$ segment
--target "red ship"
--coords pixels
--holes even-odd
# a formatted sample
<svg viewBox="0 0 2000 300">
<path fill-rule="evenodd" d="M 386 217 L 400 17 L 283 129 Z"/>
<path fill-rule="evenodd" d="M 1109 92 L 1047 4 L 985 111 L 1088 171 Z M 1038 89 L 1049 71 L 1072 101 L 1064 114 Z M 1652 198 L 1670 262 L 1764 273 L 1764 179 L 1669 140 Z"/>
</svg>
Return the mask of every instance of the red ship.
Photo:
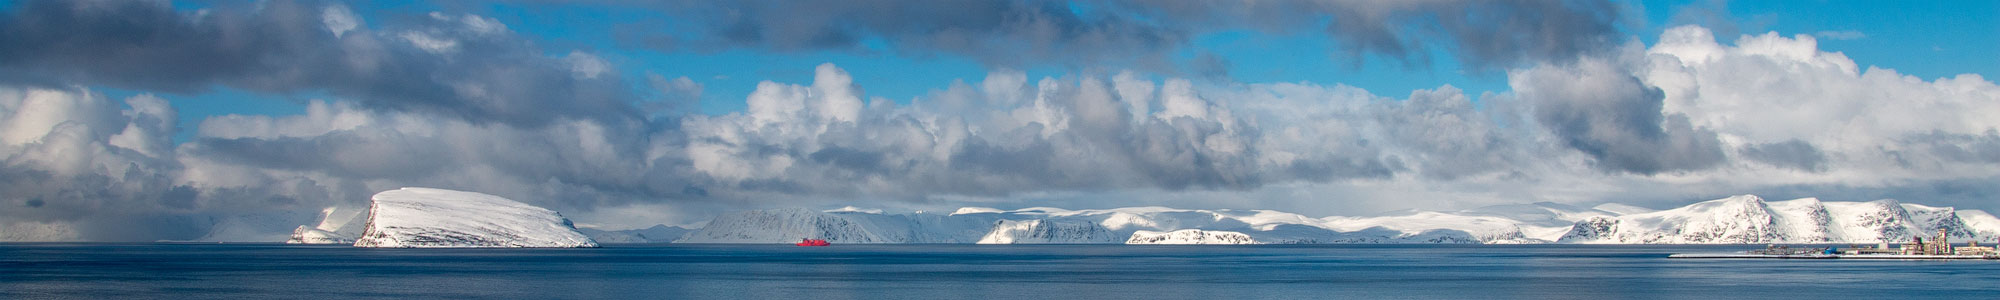
<svg viewBox="0 0 2000 300">
<path fill-rule="evenodd" d="M 823 239 L 813 239 L 807 238 L 794 245 L 801 246 L 830 246 L 830 243 Z"/>
</svg>

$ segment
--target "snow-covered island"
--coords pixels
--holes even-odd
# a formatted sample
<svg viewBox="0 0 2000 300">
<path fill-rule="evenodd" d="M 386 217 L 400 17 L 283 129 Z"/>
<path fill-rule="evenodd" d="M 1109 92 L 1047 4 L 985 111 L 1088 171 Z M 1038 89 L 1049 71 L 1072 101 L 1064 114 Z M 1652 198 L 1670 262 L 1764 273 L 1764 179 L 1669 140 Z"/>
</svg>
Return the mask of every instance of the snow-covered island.
<svg viewBox="0 0 2000 300">
<path fill-rule="evenodd" d="M 403 188 L 374 194 L 361 236 L 353 242 L 355 247 L 418 248 L 483 247 L 598 247 L 594 240 L 578 232 L 570 221 L 553 211 L 500 197 L 481 193 L 425 188 Z M 302 226 L 302 238 L 309 239 L 318 231 L 309 231 Z"/>
</svg>

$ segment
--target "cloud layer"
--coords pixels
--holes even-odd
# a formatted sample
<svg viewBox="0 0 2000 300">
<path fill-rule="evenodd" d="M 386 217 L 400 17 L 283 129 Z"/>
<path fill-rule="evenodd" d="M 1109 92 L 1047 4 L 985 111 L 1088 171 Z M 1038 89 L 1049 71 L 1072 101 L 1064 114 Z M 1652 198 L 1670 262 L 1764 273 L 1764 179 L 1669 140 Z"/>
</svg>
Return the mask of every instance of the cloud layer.
<svg viewBox="0 0 2000 300">
<path fill-rule="evenodd" d="M 0 78 L 10 82 L 60 88 L 71 83 L 175 93 L 198 93 L 220 86 L 267 93 L 326 93 L 379 109 L 425 112 L 475 121 L 535 126 L 560 118 L 597 118 L 613 122 L 638 118 L 630 104 L 637 99 L 612 75 L 572 76 L 577 67 L 602 62 L 582 53 L 568 58 L 551 58 L 492 18 L 435 13 L 374 31 L 342 4 L 286 1 L 261 2 L 254 7 L 225 6 L 193 12 L 177 11 L 162 1 L 24 1 L 0 18 Z"/>
<path fill-rule="evenodd" d="M 1916 202 L 1990 209 L 2000 149 L 2000 88 L 1977 74 L 1926 80 L 1858 64 L 1839 53 L 1820 51 L 1813 36 L 1749 35 L 1722 42 L 1702 27 L 1669 28 L 1653 46 L 1608 41 L 1611 8 L 1597 2 L 1526 3 L 1338 2 L 1320 5 L 1232 8 L 1105 2 L 1082 8 L 1028 2 L 993 4 L 1014 18 L 866 20 L 872 10 L 781 8 L 758 2 L 704 3 L 745 13 L 719 23 L 716 42 L 776 49 L 842 47 L 870 38 L 891 39 L 897 49 L 985 56 L 986 46 L 1050 44 L 1105 51 L 1178 45 L 1204 27 L 1289 28 L 1320 14 L 1336 16 L 1324 28 L 1350 52 L 1400 56 L 1446 39 L 1463 58 L 1506 70 L 1510 92 L 1469 95 L 1452 85 L 1384 95 L 1340 84 L 1197 81 L 1137 71 L 1036 78 L 1003 68 L 944 86 L 905 104 L 869 96 L 853 76 L 832 63 L 815 67 L 810 82 L 760 82 L 741 112 L 718 115 L 673 113 L 671 100 L 697 98 L 703 87 L 686 79 L 644 78 L 664 99 L 646 99 L 611 64 L 583 50 L 551 55 L 490 17 L 436 13 L 388 23 L 362 18 L 340 4 L 274 1 L 255 7 L 184 12 L 157 3 L 25 1 L 0 22 L 0 240 L 264 240 L 283 235 L 327 206 L 359 206 L 371 193 L 406 185 L 475 190 L 561 210 L 582 222 L 617 227 L 694 223 L 722 209 L 860 204 L 929 209 L 971 204 L 1119 206 L 1158 205 L 1278 209 L 1327 213 L 1544 201 L 1658 203 L 1737 193 L 1838 197 L 1900 197 Z M 193 128 L 177 128 L 173 95 L 218 87 L 277 94 L 325 92 L 298 116 L 212 116 Z M 1019 59 L 1095 65 L 1107 53 L 1029 52 Z M 845 27 L 807 28 L 794 24 L 814 18 L 858 19 Z M 1518 35 L 1465 36 L 1491 26 L 1529 26 Z M 110 99 L 100 88 L 133 89 L 167 94 Z M 1438 28 L 1408 32 L 1367 26 L 1419 21 Z M 185 129 L 195 138 L 177 144 L 170 137 Z M 963 38 L 916 28 L 957 29 Z M 1026 30 L 1046 22 L 1049 32 Z"/>
<path fill-rule="evenodd" d="M 1621 35 L 1617 30 L 1621 7 L 1607 0 L 1545 1 L 1055 1 L 963 1 L 885 0 L 813 2 L 751 0 L 747 1 L 676 1 L 652 6 L 663 15 L 691 20 L 697 34 L 657 32 L 682 25 L 630 28 L 627 42 L 669 50 L 749 48 L 783 51 L 820 50 L 872 51 L 871 43 L 886 44 L 888 50 L 915 56 L 943 54 L 967 57 L 992 66 L 1019 68 L 1054 64 L 1072 67 L 1123 67 L 1154 71 L 1188 70 L 1193 75 L 1211 74 L 1224 62 L 1209 54 L 1186 59 L 1177 54 L 1201 35 L 1233 30 L 1322 35 L 1338 41 L 1334 57 L 1359 62 L 1369 55 L 1389 57 L 1414 65 L 1430 63 L 1432 50 L 1455 55 L 1455 59 L 1480 68 L 1496 69 L 1599 52 L 1615 47 Z"/>
</svg>

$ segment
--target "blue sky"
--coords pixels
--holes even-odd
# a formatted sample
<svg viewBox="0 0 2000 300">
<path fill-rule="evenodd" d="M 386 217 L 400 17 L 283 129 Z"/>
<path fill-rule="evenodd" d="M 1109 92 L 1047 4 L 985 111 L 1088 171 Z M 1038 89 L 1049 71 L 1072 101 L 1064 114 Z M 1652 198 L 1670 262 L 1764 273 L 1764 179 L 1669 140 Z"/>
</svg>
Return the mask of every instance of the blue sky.
<svg viewBox="0 0 2000 300">
<path fill-rule="evenodd" d="M 361 202 L 372 193 L 409 185 L 471 190 L 524 200 L 612 228 L 693 223 L 719 212 L 771 207 L 844 207 L 947 211 L 961 206 L 1098 208 L 1140 206 L 1287 210 L 1312 215 L 1357 215 L 1404 209 L 1446 210 L 1543 201 L 1583 205 L 1613 202 L 1659 208 L 1742 194 L 1852 202 L 1896 197 L 1914 203 L 1992 209 L 2000 188 L 2000 106 L 1999 4 L 1988 1 L 1874 2 L 1850 1 L 1484 1 L 1172 2 L 1109 0 L 932 1 L 922 0 L 784 1 L 209 1 L 117 2 L 0 0 L 0 163 L 0 199 L 22 209 L 0 210 L 0 226 L 22 222 L 87 227 L 178 219 L 156 232 L 79 232 L 90 240 L 186 239 L 222 225 L 184 220 L 285 219 Z"/>
</svg>

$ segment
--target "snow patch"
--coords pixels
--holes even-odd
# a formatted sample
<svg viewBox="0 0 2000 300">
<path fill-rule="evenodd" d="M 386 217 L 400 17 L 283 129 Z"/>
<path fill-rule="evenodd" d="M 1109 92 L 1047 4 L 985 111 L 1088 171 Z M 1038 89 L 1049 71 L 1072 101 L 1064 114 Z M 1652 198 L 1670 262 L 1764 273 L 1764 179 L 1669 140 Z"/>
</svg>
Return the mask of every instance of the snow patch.
<svg viewBox="0 0 2000 300">
<path fill-rule="evenodd" d="M 999 209 L 982 207 L 961 207 L 949 215 L 977 214 L 984 213 L 1000 213 L 1005 211 Z"/>
<path fill-rule="evenodd" d="M 847 206 L 837 209 L 835 209 L 822 211 L 831 213 L 836 212 L 852 212 L 859 213 L 878 214 L 882 214 L 884 210 L 878 209 L 866 209 L 860 208 L 853 206 Z"/>
<path fill-rule="evenodd" d="M 1023 221 L 1001 220 L 996 222 L 992 230 L 976 243 L 981 244 L 1093 244 L 1116 243 L 1123 240 L 1098 224 L 1090 222 L 1046 220 L 1027 220 Z"/>
</svg>

